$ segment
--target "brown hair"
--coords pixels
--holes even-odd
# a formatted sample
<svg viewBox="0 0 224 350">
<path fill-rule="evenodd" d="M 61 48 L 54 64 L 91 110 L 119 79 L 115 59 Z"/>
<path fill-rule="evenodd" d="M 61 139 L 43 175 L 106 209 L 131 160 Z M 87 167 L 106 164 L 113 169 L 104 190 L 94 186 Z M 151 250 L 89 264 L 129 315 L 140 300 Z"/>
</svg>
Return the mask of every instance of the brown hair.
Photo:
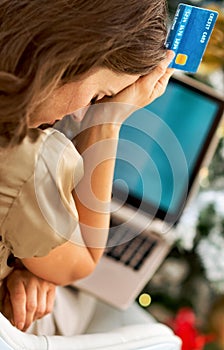
<svg viewBox="0 0 224 350">
<path fill-rule="evenodd" d="M 61 83 L 70 82 L 93 67 L 104 66 L 117 72 L 144 75 L 154 68 L 165 55 L 164 43 L 166 34 L 166 4 L 164 0 L 71 0 L 1 0 L 0 5 L 0 146 L 19 143 L 28 132 L 27 128 L 29 117 L 37 106 Z"/>
</svg>

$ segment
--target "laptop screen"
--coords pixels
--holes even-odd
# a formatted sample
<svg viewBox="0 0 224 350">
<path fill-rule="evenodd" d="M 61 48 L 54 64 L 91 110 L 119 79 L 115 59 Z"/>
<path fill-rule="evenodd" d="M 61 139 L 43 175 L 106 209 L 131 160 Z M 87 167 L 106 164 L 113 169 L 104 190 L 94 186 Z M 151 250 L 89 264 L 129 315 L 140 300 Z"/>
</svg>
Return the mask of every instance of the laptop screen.
<svg viewBox="0 0 224 350">
<path fill-rule="evenodd" d="M 220 120 L 223 109 L 223 101 L 172 77 L 165 93 L 151 104 L 131 115 L 121 128 L 114 176 L 113 195 L 123 201 L 139 207 L 151 214 L 171 222 L 175 222 L 182 211 L 188 193 L 207 151 L 210 142 Z"/>
</svg>

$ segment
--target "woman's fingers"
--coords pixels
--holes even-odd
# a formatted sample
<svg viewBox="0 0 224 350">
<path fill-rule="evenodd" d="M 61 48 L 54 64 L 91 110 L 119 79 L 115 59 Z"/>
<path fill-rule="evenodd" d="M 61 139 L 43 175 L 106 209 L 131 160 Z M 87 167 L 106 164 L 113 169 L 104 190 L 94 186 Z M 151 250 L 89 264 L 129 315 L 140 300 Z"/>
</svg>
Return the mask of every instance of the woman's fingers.
<svg viewBox="0 0 224 350">
<path fill-rule="evenodd" d="M 3 299 L 3 303 L 2 310 L 3 315 L 14 325 L 13 312 L 12 306 L 11 304 L 10 297 L 8 293 L 6 293 Z"/>
<path fill-rule="evenodd" d="M 24 286 L 23 281 L 20 277 L 19 269 L 18 271 L 14 271 L 9 277 L 7 281 L 7 287 L 10 298 L 11 303 L 13 312 L 13 316 L 14 324 L 18 329 L 22 330 L 24 327 L 26 320 L 26 291 Z"/>
<path fill-rule="evenodd" d="M 81 129 L 83 130 L 92 126 L 102 124 L 110 123 L 120 125 L 134 112 L 138 109 L 146 106 L 163 94 L 167 86 L 169 80 L 174 71 L 173 69 L 167 68 L 175 55 L 173 51 L 168 50 L 165 59 L 152 71 L 148 74 L 139 78 L 136 82 L 127 87 L 112 98 L 105 97 L 97 101 L 96 104 L 89 106 L 88 110 L 81 124 Z"/>
<path fill-rule="evenodd" d="M 37 303 L 37 307 L 35 315 L 35 319 L 39 319 L 51 312 L 52 312 L 54 304 L 55 298 L 55 287 L 53 284 L 43 281 L 41 284 L 39 290 L 38 288 Z"/>
<path fill-rule="evenodd" d="M 55 293 L 56 289 L 54 285 L 52 283 L 52 287 L 48 289 L 47 295 L 46 306 L 46 314 L 51 313 L 53 310 L 55 299 Z"/>
<path fill-rule="evenodd" d="M 6 284 L 7 290 L 5 298 L 6 302 L 4 304 L 5 316 L 19 329 L 24 331 L 37 319 L 41 318 L 47 314 L 52 311 L 54 303 L 55 293 L 55 285 L 37 277 L 28 271 L 24 269 L 25 270 L 14 270 L 7 278 Z"/>
<path fill-rule="evenodd" d="M 169 64 L 173 60 L 174 56 L 174 52 L 169 50 L 167 53 L 166 58 L 151 72 L 145 76 L 140 78 L 136 83 L 136 98 L 138 99 L 137 95 L 139 94 L 139 99 L 138 104 L 142 107 L 150 103 L 155 99 L 163 94 L 167 86 L 169 80 L 174 71 L 173 69 L 168 68 Z"/>
<path fill-rule="evenodd" d="M 167 53 L 166 57 L 153 71 L 146 75 L 140 78 L 134 83 L 119 93 L 112 99 L 103 99 L 102 102 L 117 102 L 129 104 L 135 106 L 139 108 L 143 107 L 150 103 L 156 98 L 160 96 L 165 90 L 170 77 L 173 74 L 174 70 L 169 68 L 168 67 L 170 63 L 174 57 L 174 52 L 169 50 Z"/>
<path fill-rule="evenodd" d="M 170 68 L 167 68 L 165 72 L 156 83 L 152 92 L 151 97 L 152 101 L 153 101 L 157 98 L 161 96 L 165 91 L 170 78 L 174 72 L 174 69 Z"/>
<path fill-rule="evenodd" d="M 175 55 L 174 52 L 169 50 L 167 53 L 165 58 L 153 71 L 146 75 L 140 78 L 141 82 L 141 83 L 145 83 L 147 85 L 148 89 L 153 90 L 155 87 L 158 81 L 162 78 L 167 74 L 167 70 L 169 73 L 169 69 L 168 67 Z"/>
<path fill-rule="evenodd" d="M 38 306 L 38 292 L 35 284 L 35 280 L 30 280 L 27 286 L 25 283 L 26 297 L 26 317 L 23 329 L 24 331 L 31 325 L 35 318 L 36 311 Z"/>
<path fill-rule="evenodd" d="M 32 323 L 34 321 L 43 317 L 52 311 L 53 309 L 55 297 L 55 287 L 54 285 L 33 275 L 26 285 L 26 300 L 27 298 L 26 307 L 26 320 L 23 331 L 26 330 Z"/>
</svg>

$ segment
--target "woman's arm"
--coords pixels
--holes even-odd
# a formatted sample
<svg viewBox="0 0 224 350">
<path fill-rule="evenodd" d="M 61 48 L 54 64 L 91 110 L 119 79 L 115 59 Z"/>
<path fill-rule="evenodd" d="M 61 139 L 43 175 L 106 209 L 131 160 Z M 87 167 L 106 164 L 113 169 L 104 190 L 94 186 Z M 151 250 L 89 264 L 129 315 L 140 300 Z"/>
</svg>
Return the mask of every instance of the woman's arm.
<svg viewBox="0 0 224 350">
<path fill-rule="evenodd" d="M 23 259 L 22 261 L 26 268 L 38 276 L 53 283 L 60 285 L 65 285 L 90 274 L 94 269 L 102 253 L 106 243 L 108 233 L 110 214 L 109 210 L 112 188 L 112 183 L 116 153 L 118 136 L 120 126 L 108 124 L 91 127 L 83 132 L 76 138 L 76 145 L 84 160 L 84 176 L 74 192 L 74 197 L 79 215 L 79 223 L 81 231 L 85 244 L 79 245 L 72 242 L 68 242 L 52 250 L 47 256 L 39 258 Z"/>
<path fill-rule="evenodd" d="M 80 228 L 85 245 L 81 246 L 72 242 L 68 242 L 52 250 L 46 257 L 38 258 L 23 259 L 23 264 L 34 274 L 53 283 L 61 285 L 65 285 L 84 277 L 91 273 L 94 269 L 99 259 L 103 252 L 107 237 L 109 225 L 109 203 L 111 195 L 112 182 L 118 137 L 121 124 L 135 109 L 142 107 L 150 103 L 164 92 L 173 70 L 166 68 L 173 57 L 173 54 L 168 54 L 166 59 L 152 72 L 146 76 L 140 78 L 137 82 L 125 89 L 109 101 L 112 102 L 118 102 L 125 105 L 126 109 L 124 113 L 118 109 L 116 114 L 112 110 L 108 120 L 108 112 L 105 124 L 96 123 L 95 121 L 105 117 L 103 113 L 94 116 L 94 120 L 91 127 L 84 130 L 76 139 L 76 146 L 78 150 L 82 155 L 84 160 L 84 176 L 77 187 L 74 193 L 74 197 L 79 215 Z"/>
</svg>

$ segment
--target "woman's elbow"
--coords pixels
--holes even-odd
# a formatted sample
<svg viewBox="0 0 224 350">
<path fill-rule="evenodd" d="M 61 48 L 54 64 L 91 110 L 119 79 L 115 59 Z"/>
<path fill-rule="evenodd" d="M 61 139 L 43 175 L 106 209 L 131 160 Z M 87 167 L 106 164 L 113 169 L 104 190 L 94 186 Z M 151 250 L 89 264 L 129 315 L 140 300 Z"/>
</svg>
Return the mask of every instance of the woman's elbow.
<svg viewBox="0 0 224 350">
<path fill-rule="evenodd" d="M 87 263 L 89 264 L 81 264 L 77 267 L 76 265 L 74 268 L 60 276 L 56 277 L 57 280 L 55 284 L 59 285 L 64 286 L 72 284 L 78 280 L 82 279 L 87 277 L 93 273 L 97 265 L 97 264 L 94 260 L 90 259 L 92 260 Z"/>
</svg>

